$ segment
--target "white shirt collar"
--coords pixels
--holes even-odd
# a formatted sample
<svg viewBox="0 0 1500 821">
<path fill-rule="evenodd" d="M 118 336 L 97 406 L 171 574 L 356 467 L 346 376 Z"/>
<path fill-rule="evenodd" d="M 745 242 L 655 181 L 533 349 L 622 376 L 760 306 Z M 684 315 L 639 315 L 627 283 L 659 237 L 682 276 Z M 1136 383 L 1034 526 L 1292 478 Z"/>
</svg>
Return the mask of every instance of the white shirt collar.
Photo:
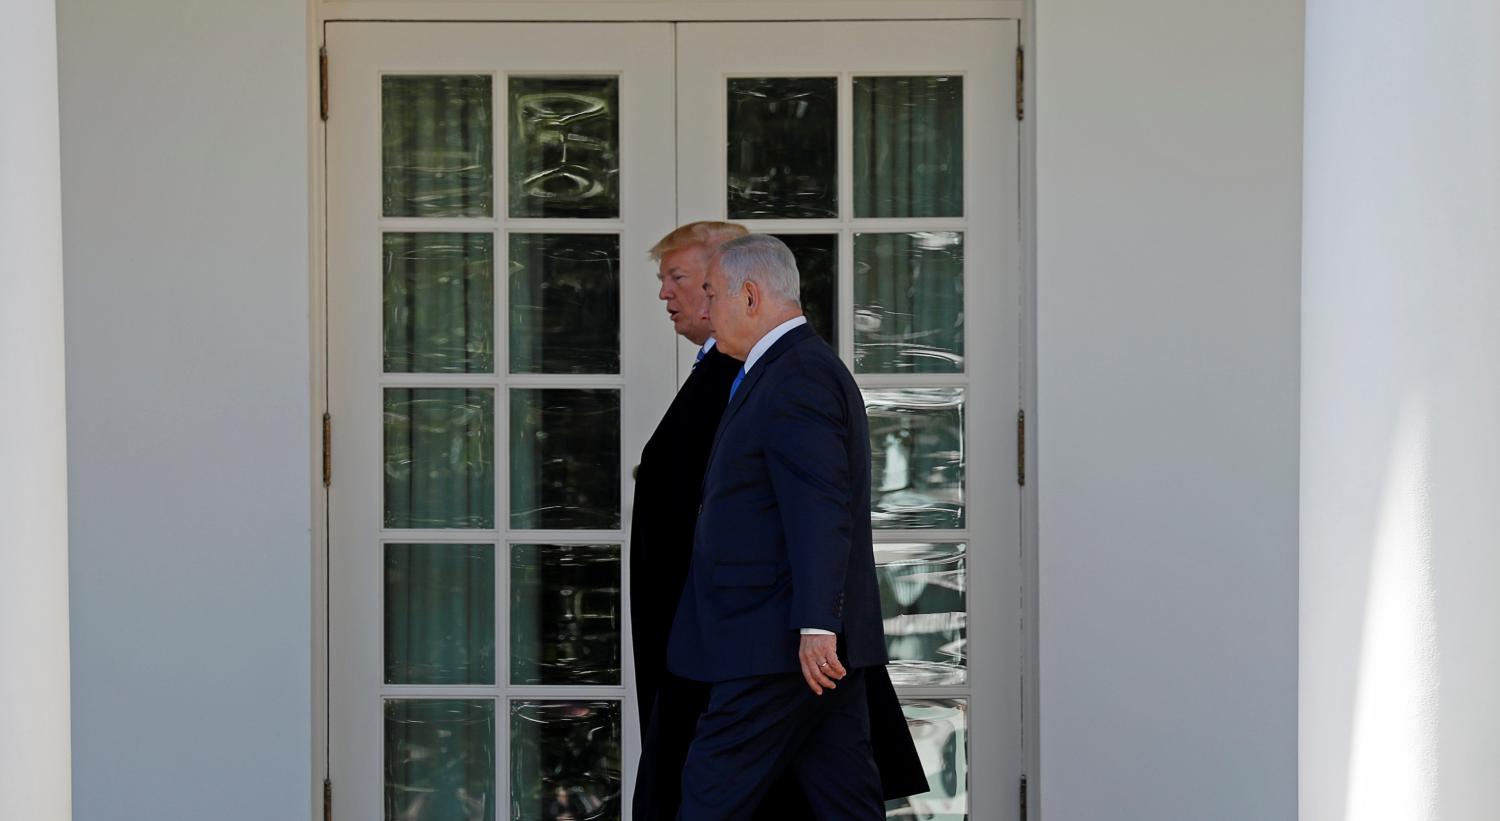
<svg viewBox="0 0 1500 821">
<path fill-rule="evenodd" d="M 743 368 L 747 374 L 762 355 L 778 340 L 787 333 L 795 328 L 807 323 L 806 316 L 799 315 L 782 323 L 770 331 L 755 343 L 746 358 Z"/>
<path fill-rule="evenodd" d="M 711 335 L 701 347 L 698 353 L 698 358 L 701 359 L 709 353 L 716 345 L 716 338 Z"/>
</svg>

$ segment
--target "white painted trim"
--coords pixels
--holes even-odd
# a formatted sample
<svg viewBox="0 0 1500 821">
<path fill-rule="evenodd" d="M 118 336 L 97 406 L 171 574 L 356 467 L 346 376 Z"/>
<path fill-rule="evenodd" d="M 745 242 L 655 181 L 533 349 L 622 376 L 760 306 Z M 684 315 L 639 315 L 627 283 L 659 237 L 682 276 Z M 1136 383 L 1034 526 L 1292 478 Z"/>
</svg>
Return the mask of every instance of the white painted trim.
<svg viewBox="0 0 1500 821">
<path fill-rule="evenodd" d="M 588 0 L 436 0 L 427 3 L 410 0 L 325 0 L 318 5 L 322 20 L 483 21 L 589 22 L 594 21 L 758 21 L 952 19 L 1020 19 L 1025 9 L 1025 0 L 799 0 Z"/>
<path fill-rule="evenodd" d="M 64 324 L 64 267 L 57 8 L 52 0 L 11 1 L 0 7 L 0 48 L 6 55 L 0 94 L 8 119 L 0 128 L 0 256 L 0 377 L 11 400 L 0 411 L 0 423 L 5 429 L 5 469 L 0 474 L 0 513 L 5 536 L 0 545 L 0 652 L 5 668 L 0 675 L 0 788 L 7 816 L 71 819 L 73 724 L 70 644 L 67 369 Z M 95 739 L 85 734 L 79 746 Z"/>
<path fill-rule="evenodd" d="M 307 38 L 307 81 L 309 236 L 309 296 L 310 362 L 309 419 L 312 447 L 308 455 L 310 461 L 311 529 L 312 636 L 311 647 L 312 746 L 309 759 L 310 794 L 309 819 L 323 819 L 323 782 L 329 771 L 328 750 L 328 582 L 327 492 L 322 483 L 322 416 L 328 405 L 327 389 L 326 304 L 326 127 L 321 118 L 321 92 L 320 49 L 324 39 L 319 0 L 306 0 Z"/>
<path fill-rule="evenodd" d="M 1037 413 L 1038 358 L 1036 325 L 1037 311 L 1037 243 L 1036 220 L 1037 189 L 1036 100 L 1036 0 L 1024 0 L 1024 15 L 1018 22 L 1020 43 L 1026 56 L 1023 83 L 1024 118 L 1019 127 L 1019 176 L 1022 279 L 1021 330 L 1021 405 L 1027 419 L 1024 442 L 1026 481 L 1022 489 L 1021 535 L 1022 611 L 1022 759 L 1028 794 L 1027 821 L 1041 820 L 1040 783 L 1040 758 L 1039 601 L 1039 478 L 1038 427 L 1042 422 Z"/>
</svg>

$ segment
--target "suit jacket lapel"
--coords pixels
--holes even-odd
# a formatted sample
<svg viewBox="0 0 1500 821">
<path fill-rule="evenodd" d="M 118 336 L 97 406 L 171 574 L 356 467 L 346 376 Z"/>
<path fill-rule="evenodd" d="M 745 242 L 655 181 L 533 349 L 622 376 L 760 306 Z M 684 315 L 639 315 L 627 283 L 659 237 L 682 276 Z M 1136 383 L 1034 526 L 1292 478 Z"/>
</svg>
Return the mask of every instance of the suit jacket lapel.
<svg viewBox="0 0 1500 821">
<path fill-rule="evenodd" d="M 787 350 L 814 333 L 810 325 L 804 324 L 787 332 L 766 351 L 749 372 L 731 397 L 717 429 L 707 465 L 712 466 L 721 438 L 730 421 L 742 406 L 753 389 L 764 375 L 771 364 Z M 705 481 L 709 471 L 705 470 Z"/>
</svg>

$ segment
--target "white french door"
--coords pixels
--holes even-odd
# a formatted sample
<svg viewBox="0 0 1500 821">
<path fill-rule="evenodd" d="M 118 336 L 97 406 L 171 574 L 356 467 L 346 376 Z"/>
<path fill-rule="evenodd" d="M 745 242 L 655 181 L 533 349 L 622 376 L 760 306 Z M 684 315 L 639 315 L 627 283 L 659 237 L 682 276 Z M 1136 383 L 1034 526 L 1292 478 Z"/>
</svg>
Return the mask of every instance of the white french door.
<svg viewBox="0 0 1500 821">
<path fill-rule="evenodd" d="M 1018 124 L 1013 115 L 1015 23 L 1004 21 L 687 24 L 678 25 L 678 204 L 683 217 L 726 217 L 786 239 L 798 256 L 809 320 L 838 349 L 865 393 L 872 438 L 875 542 L 892 672 L 933 786 L 931 793 L 891 805 L 892 818 L 1013 818 L 1021 761 L 1020 491 L 1015 481 L 1015 419 L 1019 406 L 1021 274 L 1017 190 Z"/>
<path fill-rule="evenodd" d="M 329 496 L 329 764 L 340 819 L 625 818 L 639 747 L 627 636 L 630 469 L 691 359 L 661 311 L 647 248 L 679 222 L 728 218 L 785 238 L 798 257 L 808 317 L 850 365 L 868 400 L 875 474 L 872 508 L 892 669 L 933 789 L 889 806 L 890 818 L 1012 819 L 1021 764 L 1019 494 L 1013 478 L 1021 335 L 1016 123 L 1012 113 L 1014 21 L 682 24 L 329 23 L 331 110 L 327 129 L 328 367 L 334 462 Z"/>
<path fill-rule="evenodd" d="M 674 224 L 670 24 L 514 25 L 339 23 L 329 25 L 331 114 L 328 125 L 329 387 L 335 475 L 329 491 L 329 761 L 341 819 L 435 819 L 543 818 L 559 802 L 601 817 L 619 813 L 629 768 L 626 717 L 632 714 L 622 574 L 630 468 L 674 389 L 672 332 L 658 305 L 646 250 Z"/>
</svg>

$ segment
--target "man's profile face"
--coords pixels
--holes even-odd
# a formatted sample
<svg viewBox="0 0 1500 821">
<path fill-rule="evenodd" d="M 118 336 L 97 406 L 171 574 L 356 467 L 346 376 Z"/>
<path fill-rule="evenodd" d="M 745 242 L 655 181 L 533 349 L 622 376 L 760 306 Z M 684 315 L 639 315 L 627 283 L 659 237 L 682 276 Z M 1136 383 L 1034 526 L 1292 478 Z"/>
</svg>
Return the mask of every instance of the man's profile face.
<svg viewBox="0 0 1500 821">
<path fill-rule="evenodd" d="M 702 289 L 705 295 L 705 313 L 720 350 L 731 357 L 744 360 L 756 340 L 752 338 L 753 324 L 748 312 L 745 287 L 734 293 L 728 293 L 726 289 L 726 277 L 718 264 L 710 264 Z"/>
<path fill-rule="evenodd" d="M 709 254 L 705 248 L 696 245 L 674 249 L 662 255 L 659 263 L 658 276 L 660 284 L 658 298 L 666 303 L 666 309 L 677 333 L 701 346 L 713 332 L 705 315 L 703 286 Z"/>
</svg>

